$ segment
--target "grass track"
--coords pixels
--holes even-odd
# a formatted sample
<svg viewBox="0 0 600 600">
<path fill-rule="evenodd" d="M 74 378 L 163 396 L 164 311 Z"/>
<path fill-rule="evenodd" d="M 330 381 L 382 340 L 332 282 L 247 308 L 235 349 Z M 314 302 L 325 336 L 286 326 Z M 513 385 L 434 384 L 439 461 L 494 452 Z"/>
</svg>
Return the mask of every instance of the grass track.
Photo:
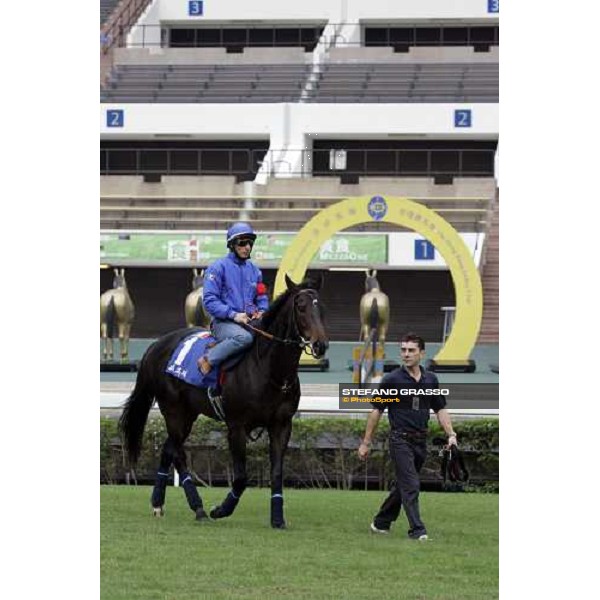
<svg viewBox="0 0 600 600">
<path fill-rule="evenodd" d="M 288 530 L 274 531 L 269 526 L 269 489 L 248 489 L 233 517 L 216 522 L 196 523 L 180 489 L 168 488 L 165 518 L 152 518 L 149 502 L 151 487 L 101 486 L 101 599 L 106 600 L 128 600 L 321 599 L 484 600 L 498 598 L 498 496 L 491 494 L 455 494 L 421 493 L 421 510 L 431 541 L 424 544 L 406 538 L 407 524 L 403 511 L 388 536 L 370 534 L 367 526 L 386 494 L 379 492 L 349 492 L 330 490 L 285 490 L 285 505 Z M 206 508 L 222 501 L 227 489 L 200 489 Z"/>
</svg>

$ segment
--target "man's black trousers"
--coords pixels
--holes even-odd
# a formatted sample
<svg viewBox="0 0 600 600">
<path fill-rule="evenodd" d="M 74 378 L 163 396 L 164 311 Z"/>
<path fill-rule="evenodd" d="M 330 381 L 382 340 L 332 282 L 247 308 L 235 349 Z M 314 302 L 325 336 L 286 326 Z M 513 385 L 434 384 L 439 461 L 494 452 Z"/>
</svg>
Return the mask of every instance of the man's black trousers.
<svg viewBox="0 0 600 600">
<path fill-rule="evenodd" d="M 396 479 L 390 493 L 381 506 L 373 521 L 375 526 L 380 529 L 389 529 L 392 522 L 397 519 L 403 505 L 410 527 L 408 533 L 410 537 L 416 538 L 426 533 L 426 529 L 420 517 L 418 500 L 420 487 L 419 473 L 425 461 L 427 450 L 424 436 L 414 437 L 392 431 L 390 435 L 390 453 L 395 469 Z"/>
</svg>

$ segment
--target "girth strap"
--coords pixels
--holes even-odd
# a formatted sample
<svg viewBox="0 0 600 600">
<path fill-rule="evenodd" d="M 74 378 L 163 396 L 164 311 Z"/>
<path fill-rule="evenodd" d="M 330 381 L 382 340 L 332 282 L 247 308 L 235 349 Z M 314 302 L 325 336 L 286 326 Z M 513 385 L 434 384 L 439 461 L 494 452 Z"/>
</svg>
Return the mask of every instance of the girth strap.
<svg viewBox="0 0 600 600">
<path fill-rule="evenodd" d="M 223 405 L 222 396 L 213 396 L 211 393 L 211 388 L 208 388 L 207 393 L 209 400 L 217 421 L 225 422 L 225 415 Z"/>
</svg>

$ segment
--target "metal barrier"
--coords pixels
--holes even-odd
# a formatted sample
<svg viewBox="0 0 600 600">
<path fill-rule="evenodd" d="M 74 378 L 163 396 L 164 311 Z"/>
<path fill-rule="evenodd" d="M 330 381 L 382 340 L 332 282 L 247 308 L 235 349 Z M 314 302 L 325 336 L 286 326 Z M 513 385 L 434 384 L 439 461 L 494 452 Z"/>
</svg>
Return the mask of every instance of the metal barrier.
<svg viewBox="0 0 600 600">
<path fill-rule="evenodd" d="M 126 36 L 142 13 L 152 0 L 130 0 L 127 2 L 120 2 L 101 30 L 101 38 L 102 50 L 105 54 L 113 47 L 121 47 L 125 45 Z"/>
</svg>

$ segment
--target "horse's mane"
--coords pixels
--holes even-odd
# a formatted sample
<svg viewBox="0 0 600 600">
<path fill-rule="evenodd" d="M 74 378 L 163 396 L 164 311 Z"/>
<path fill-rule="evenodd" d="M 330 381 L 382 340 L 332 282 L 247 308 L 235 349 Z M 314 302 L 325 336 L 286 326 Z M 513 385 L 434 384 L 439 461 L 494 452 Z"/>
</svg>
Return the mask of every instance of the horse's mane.
<svg viewBox="0 0 600 600">
<path fill-rule="evenodd" d="M 291 290 L 287 289 L 274 300 L 268 310 L 263 315 L 261 322 L 264 329 L 269 329 L 273 324 L 282 308 L 293 293 L 297 292 L 304 289 L 315 289 L 315 282 L 312 278 L 308 277 Z"/>
</svg>

